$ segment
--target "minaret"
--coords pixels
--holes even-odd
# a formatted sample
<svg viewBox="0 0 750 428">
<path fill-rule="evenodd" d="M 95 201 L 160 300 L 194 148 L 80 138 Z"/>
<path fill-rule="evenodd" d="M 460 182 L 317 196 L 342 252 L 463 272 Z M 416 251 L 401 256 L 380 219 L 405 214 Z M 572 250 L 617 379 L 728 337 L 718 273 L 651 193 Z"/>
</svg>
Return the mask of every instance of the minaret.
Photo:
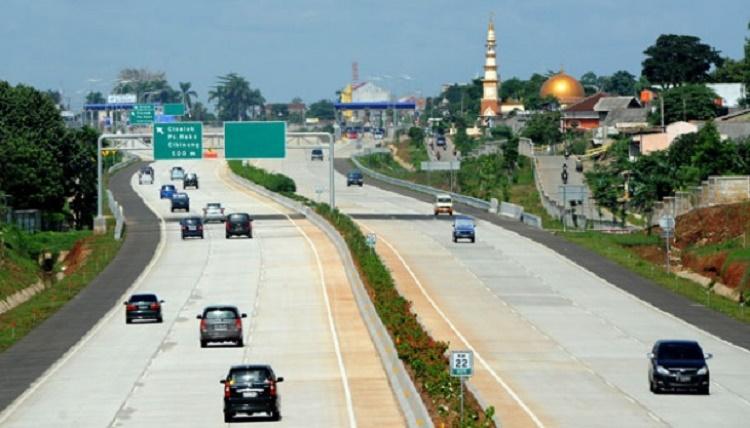
<svg viewBox="0 0 750 428">
<path fill-rule="evenodd" d="M 489 126 L 495 117 L 500 115 L 500 104 L 498 98 L 498 94 L 499 80 L 497 72 L 496 53 L 495 49 L 496 41 L 493 19 L 491 16 L 487 32 L 486 53 L 486 59 L 484 68 L 483 89 L 483 95 L 480 106 L 480 116 Z"/>
</svg>

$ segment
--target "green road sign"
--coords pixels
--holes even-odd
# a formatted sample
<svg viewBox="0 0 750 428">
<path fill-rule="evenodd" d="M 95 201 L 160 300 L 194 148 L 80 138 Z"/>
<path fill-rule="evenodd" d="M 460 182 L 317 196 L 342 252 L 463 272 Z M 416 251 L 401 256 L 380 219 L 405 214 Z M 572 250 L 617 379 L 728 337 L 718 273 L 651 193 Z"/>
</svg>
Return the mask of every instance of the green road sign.
<svg viewBox="0 0 750 428">
<path fill-rule="evenodd" d="M 153 138 L 154 158 L 157 160 L 172 159 L 198 159 L 202 158 L 202 122 L 180 122 L 178 123 L 155 123 L 153 130 Z"/>
<path fill-rule="evenodd" d="M 180 103 L 168 103 L 163 105 L 163 115 L 174 116 L 180 116 L 185 115 L 185 108 L 184 104 Z"/>
<path fill-rule="evenodd" d="M 129 123 L 132 125 L 137 125 L 152 124 L 154 121 L 155 113 L 153 104 L 135 104 L 132 111 L 130 112 Z"/>
<path fill-rule="evenodd" d="M 267 122 L 224 122 L 225 144 L 225 159 L 270 158 L 284 158 L 286 145 L 286 122 L 280 121 L 271 121 Z"/>
</svg>

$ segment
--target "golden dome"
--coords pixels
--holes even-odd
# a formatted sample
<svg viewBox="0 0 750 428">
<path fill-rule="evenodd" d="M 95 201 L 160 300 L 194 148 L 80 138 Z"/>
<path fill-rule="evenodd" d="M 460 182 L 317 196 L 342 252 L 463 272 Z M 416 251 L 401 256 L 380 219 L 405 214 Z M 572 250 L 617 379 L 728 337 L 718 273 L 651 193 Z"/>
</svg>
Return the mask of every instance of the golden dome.
<svg viewBox="0 0 750 428">
<path fill-rule="evenodd" d="M 562 105 L 568 105 L 579 101 L 585 97 L 585 92 L 581 84 L 574 78 L 561 71 L 560 72 L 550 77 L 542 86 L 540 90 L 540 97 L 544 97 L 548 95 L 553 95 Z"/>
</svg>

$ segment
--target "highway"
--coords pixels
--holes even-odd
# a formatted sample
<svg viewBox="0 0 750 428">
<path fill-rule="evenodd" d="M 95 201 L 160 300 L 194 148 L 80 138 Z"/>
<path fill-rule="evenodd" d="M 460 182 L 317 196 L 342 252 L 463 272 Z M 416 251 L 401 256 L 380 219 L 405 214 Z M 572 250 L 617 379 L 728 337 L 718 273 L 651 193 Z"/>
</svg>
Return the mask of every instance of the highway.
<svg viewBox="0 0 750 428">
<path fill-rule="evenodd" d="M 161 242 L 151 262 L 129 292 L 154 292 L 163 299 L 164 323 L 125 324 L 123 305 L 118 302 L 75 347 L 54 364 L 37 382 L 0 414 L 0 427 L 188 427 L 224 426 L 222 411 L 223 386 L 219 382 L 234 363 L 269 363 L 285 381 L 279 384 L 282 421 L 271 426 L 404 426 L 404 421 L 369 336 L 357 310 L 338 253 L 321 231 L 269 200 L 244 189 L 230 179 L 224 161 L 155 162 L 156 184 L 139 186 L 135 175 L 130 182 L 147 204 L 162 219 Z M 170 212 L 168 200 L 158 200 L 158 186 L 169 181 L 169 167 L 178 164 L 199 175 L 200 190 L 189 190 L 192 214 L 199 213 L 206 202 L 222 202 L 230 212 L 243 210 L 259 217 L 254 223 L 254 239 L 225 239 L 223 224 L 209 224 L 204 239 L 180 239 L 178 220 L 186 214 Z M 206 304 L 231 303 L 249 315 L 244 321 L 245 348 L 214 346 L 200 349 L 196 316 Z"/>
<path fill-rule="evenodd" d="M 746 426 L 750 408 L 750 352 L 711 335 L 632 296 L 548 248 L 508 230 L 484 221 L 478 221 L 476 244 L 451 242 L 451 227 L 446 218 L 433 219 L 432 205 L 367 185 L 347 188 L 344 175 L 336 174 L 337 208 L 356 217 L 364 230 L 377 235 L 377 250 L 394 274 L 401 292 L 414 304 L 413 308 L 436 339 L 449 341 L 451 349 L 473 349 L 476 354 L 477 374 L 470 380 L 485 403 L 496 406 L 502 426 L 587 427 L 615 426 L 630 427 L 666 427 Z M 655 339 L 697 339 L 706 351 L 716 356 L 709 363 L 712 379 L 710 396 L 683 394 L 653 395 L 647 387 L 647 355 Z M 258 164 L 293 177 L 301 194 L 316 198 L 315 188 L 327 188 L 327 162 L 309 162 L 309 151 L 295 150 L 284 160 L 263 160 Z M 347 156 L 353 149 L 343 144 L 336 156 Z"/>
</svg>

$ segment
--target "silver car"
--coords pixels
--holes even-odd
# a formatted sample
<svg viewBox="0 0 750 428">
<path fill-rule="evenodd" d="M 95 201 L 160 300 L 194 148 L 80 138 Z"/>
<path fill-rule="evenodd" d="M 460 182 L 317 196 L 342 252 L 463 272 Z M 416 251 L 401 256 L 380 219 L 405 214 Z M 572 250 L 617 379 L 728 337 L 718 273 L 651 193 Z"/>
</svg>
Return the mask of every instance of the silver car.
<svg viewBox="0 0 750 428">
<path fill-rule="evenodd" d="M 218 201 L 217 203 L 207 203 L 203 210 L 203 218 L 205 224 L 212 221 L 223 222 L 225 221 L 225 210 Z"/>
<path fill-rule="evenodd" d="M 179 166 L 176 166 L 171 169 L 170 178 L 172 180 L 183 180 L 185 176 L 185 172 L 183 168 Z"/>
<path fill-rule="evenodd" d="M 240 313 L 237 307 L 226 305 L 217 305 L 213 306 L 207 306 L 197 317 L 200 321 L 200 344 L 203 349 L 211 342 L 233 342 L 239 347 L 244 346 L 243 338 L 242 319 L 248 316 L 244 313 Z"/>
</svg>

